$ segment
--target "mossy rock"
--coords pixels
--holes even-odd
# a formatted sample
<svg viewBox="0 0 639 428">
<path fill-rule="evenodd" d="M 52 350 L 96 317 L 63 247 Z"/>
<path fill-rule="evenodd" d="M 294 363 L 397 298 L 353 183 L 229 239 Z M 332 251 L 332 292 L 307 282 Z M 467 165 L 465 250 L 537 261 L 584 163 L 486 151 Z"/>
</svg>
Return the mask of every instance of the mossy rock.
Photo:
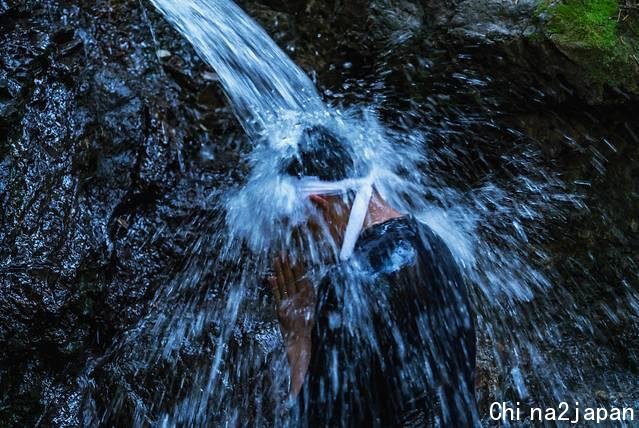
<svg viewBox="0 0 639 428">
<path fill-rule="evenodd" d="M 595 98 L 603 98 L 605 87 L 615 88 L 634 96 L 639 96 L 639 15 L 636 9 L 625 0 L 562 0 L 558 1 L 542 0 L 538 9 L 544 24 L 544 33 L 562 53 L 575 63 L 575 69 L 571 71 L 574 78 L 591 87 L 596 93 Z"/>
</svg>

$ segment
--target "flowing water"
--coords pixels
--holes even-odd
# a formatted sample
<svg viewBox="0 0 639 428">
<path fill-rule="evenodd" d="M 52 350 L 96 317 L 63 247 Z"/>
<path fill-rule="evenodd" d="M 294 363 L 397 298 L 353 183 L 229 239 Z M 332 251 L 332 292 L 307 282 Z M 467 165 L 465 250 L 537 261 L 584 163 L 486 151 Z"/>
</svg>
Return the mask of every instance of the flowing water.
<svg viewBox="0 0 639 428">
<path fill-rule="evenodd" d="M 195 48 L 205 61 L 209 63 L 219 76 L 220 81 L 243 127 L 252 134 L 279 120 L 289 112 L 321 112 L 324 107 L 311 81 L 277 46 L 265 32 L 234 3 L 230 1 L 195 1 L 177 2 L 162 0 L 151 1 Z"/>
<path fill-rule="evenodd" d="M 262 282 L 270 267 L 273 252 L 290 239 L 291 226 L 304 218 L 306 206 L 298 201 L 289 184 L 279 173 L 283 157 L 289 156 L 304 128 L 320 124 L 351 144 L 357 163 L 375 171 L 379 192 L 398 210 L 413 214 L 443 237 L 473 290 L 472 294 L 478 317 L 480 376 L 490 389 L 490 398 L 500 401 L 517 400 L 552 404 L 574 396 L 564 381 L 565 371 L 543 357 L 545 350 L 563 339 L 553 326 L 547 307 L 539 307 L 539 296 L 547 296 L 546 302 L 566 295 L 552 284 L 550 276 L 539 268 L 546 263 L 544 218 L 562 216 L 581 201 L 566 191 L 562 181 L 537 165 L 535 152 L 512 152 L 507 160 L 512 173 L 506 183 L 488 180 L 463 189 L 447 185 L 446 174 L 434 166 L 442 159 L 429 146 L 435 127 L 385 126 L 376 105 L 328 106 L 320 97 L 312 82 L 238 6 L 228 0 L 151 0 L 161 13 L 178 29 L 216 73 L 240 123 L 254 144 L 246 160 L 251 170 L 240 187 L 226 188 L 216 205 L 220 216 L 213 222 L 203 222 L 183 267 L 155 298 L 152 311 L 114 347 L 110 356 L 129 368 L 134 382 L 159 384 L 144 394 L 123 386 L 106 414 L 87 414 L 87 420 L 108 420 L 117 416 L 123 403 L 135 403 L 136 426 L 154 423 L 164 426 L 187 425 L 286 424 L 287 365 L 271 300 Z M 336 248 L 314 248 L 308 239 L 307 248 L 320 261 L 320 252 Z M 136 379 L 137 373 L 146 373 L 146 379 Z M 587 319 L 578 328 L 587 328 Z M 183 373 L 179 379 L 170 373 Z"/>
</svg>

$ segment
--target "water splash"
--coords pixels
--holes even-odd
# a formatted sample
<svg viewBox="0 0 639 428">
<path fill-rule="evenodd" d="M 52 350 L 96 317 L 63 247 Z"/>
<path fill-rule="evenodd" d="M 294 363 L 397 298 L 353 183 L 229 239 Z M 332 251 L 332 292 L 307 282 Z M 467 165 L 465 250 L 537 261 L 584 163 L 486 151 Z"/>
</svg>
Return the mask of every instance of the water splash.
<svg viewBox="0 0 639 428">
<path fill-rule="evenodd" d="M 398 210 L 415 215 L 443 237 L 474 289 L 475 302 L 478 309 L 482 344 L 505 385 L 512 384 L 520 397 L 529 395 L 525 374 L 538 369 L 537 375 L 548 380 L 547 397 L 559 397 L 566 388 L 540 355 L 545 327 L 530 331 L 531 315 L 522 313 L 522 306 L 531 305 L 537 293 L 550 289 L 550 281 L 530 260 L 530 253 L 538 250 L 538 243 L 528 235 L 526 224 L 538 222 L 567 200 L 560 182 L 551 177 L 515 176 L 505 189 L 490 181 L 464 192 L 442 185 L 441 172 L 428 169 L 434 154 L 429 152 L 426 129 L 388 128 L 383 125 L 374 106 L 345 108 L 327 106 L 320 99 L 311 81 L 238 6 L 227 0 L 151 0 L 215 70 L 241 124 L 256 143 L 249 157 L 250 173 L 241 187 L 229 190 L 224 197 L 211 203 L 225 212 L 214 222 L 200 225 L 201 234 L 192 244 L 186 265 L 155 298 L 150 313 L 120 341 L 111 354 L 135 376 L 140 372 L 166 380 L 170 385 L 157 386 L 151 397 L 132 388 L 117 394 L 109 413 L 91 416 L 101 422 L 114 417 L 126 401 L 135 403 L 136 426 L 156 421 L 160 426 L 221 424 L 234 425 L 250 420 L 252 424 L 286 424 L 286 363 L 271 301 L 266 297 L 259 280 L 270 267 L 270 251 L 290 239 L 291 228 L 308 217 L 307 206 L 294 198 L 280 176 L 282 158 L 291 154 L 303 129 L 320 124 L 352 145 L 356 162 L 380 170 L 379 192 Z M 315 254 L 336 249 L 315 248 L 307 241 L 307 251 Z M 524 171 L 536 166 L 522 164 L 519 170 Z M 175 373 L 182 373 L 184 378 L 176 379 Z"/>
</svg>

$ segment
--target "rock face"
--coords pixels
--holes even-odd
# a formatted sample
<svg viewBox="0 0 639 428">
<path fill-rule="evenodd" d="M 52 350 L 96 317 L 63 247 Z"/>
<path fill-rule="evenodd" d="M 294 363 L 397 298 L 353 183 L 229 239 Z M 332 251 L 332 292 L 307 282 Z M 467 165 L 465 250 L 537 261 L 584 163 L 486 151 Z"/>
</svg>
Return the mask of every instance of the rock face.
<svg viewBox="0 0 639 428">
<path fill-rule="evenodd" d="M 247 6 L 258 19 L 276 35 L 280 33 L 290 48 L 295 44 L 295 56 L 301 64 L 311 63 L 316 71 L 326 65 L 321 62 L 331 58 L 336 67 L 342 55 L 361 60 L 363 68 L 372 64 L 396 50 L 403 55 L 411 51 L 425 56 L 433 50 L 464 51 L 472 45 L 497 58 L 482 65 L 499 73 L 505 70 L 516 75 L 534 73 L 546 96 L 557 97 L 559 101 L 576 95 L 588 104 L 604 104 L 625 103 L 629 97 L 636 101 L 639 94 L 636 83 L 639 79 L 639 21 L 636 6 L 613 0 L 600 0 L 584 3 L 610 3 L 614 14 L 602 17 L 606 22 L 595 25 L 588 20 L 595 11 L 574 1 L 556 2 L 533 0 L 508 1 L 502 0 L 459 0 L 430 2 L 361 0 L 344 5 L 328 2 L 311 2 L 292 8 L 283 7 L 276 2 L 248 2 Z M 609 31 L 607 44 L 583 43 L 594 34 Z M 570 7 L 567 13 L 555 4 L 567 3 Z M 332 34 L 326 34 L 325 28 L 336 29 Z M 604 36 L 594 36 L 595 41 Z M 574 19 L 578 22 L 562 22 Z M 290 38 L 297 37 L 294 44 Z"/>
<path fill-rule="evenodd" d="M 115 423 L 130 424 L 141 402 L 153 418 L 162 411 L 149 403 L 159 396 L 177 396 L 175 380 L 198 381 L 188 370 L 196 360 L 209 358 L 215 346 L 182 347 L 176 366 L 139 367 L 135 364 L 145 345 L 125 343 L 119 351 L 112 351 L 126 332 L 154 309 L 154 295 L 191 261 L 198 239 L 220 221 L 218 198 L 223 187 L 241 181 L 245 170 L 239 155 L 247 149 L 211 72 L 177 34 L 143 1 L 0 1 L 0 269 L 0 426 L 71 426 L 93 422 L 104 414 Z M 628 316 L 639 282 L 637 271 L 639 204 L 639 124 L 635 118 L 639 104 L 636 88 L 624 81 L 594 80 L 581 60 L 567 50 L 566 40 L 553 36 L 549 20 L 533 1 L 487 0 L 414 1 L 410 0 L 301 1 L 247 0 L 241 3 L 316 81 L 330 102 L 376 102 L 386 120 L 395 121 L 398 109 L 406 112 L 404 120 L 429 125 L 432 149 L 440 155 L 432 166 L 450 172 L 449 185 L 468 189 L 485 180 L 508 180 L 513 174 L 503 157 L 515 150 L 534 149 L 535 162 L 561 174 L 570 192 L 580 194 L 584 202 L 561 218 L 548 219 L 545 247 L 551 256 L 543 261 L 567 293 L 538 299 L 537 304 L 555 307 L 567 302 L 586 320 L 575 333 L 573 319 L 552 319 L 552 327 L 566 332 L 574 347 L 549 349 L 566 372 L 579 360 L 587 373 L 566 373 L 578 388 L 595 389 L 611 384 L 604 371 L 614 367 L 620 380 L 609 389 L 632 394 L 638 369 L 639 329 Z M 481 399 L 494 398 L 494 382 L 508 383 L 507 375 L 485 367 Z M 272 325 L 242 325 L 237 344 L 263 330 L 267 342 Z M 202 291 L 202 299 L 216 300 L 216 278 L 209 278 L 210 289 Z M 597 356 L 574 351 L 596 347 Z M 122 397 L 120 407 L 111 407 L 115 396 Z M 205 261 L 213 246 L 197 255 Z"/>
<path fill-rule="evenodd" d="M 165 27 L 155 42 L 146 9 L 134 2 L 70 4 L 61 1 L 0 3 L 0 31 L 3 40 L 0 55 L 0 194 L 2 205 L 0 233 L 0 425 L 35 424 L 38 420 L 52 426 L 78 423 L 77 378 L 90 359 L 99 357 L 117 334 L 139 319 L 158 286 L 168 281 L 173 268 L 181 262 L 191 229 L 188 224 L 214 213 L 206 201 L 213 198 L 220 183 L 229 180 L 232 159 L 224 146 L 215 144 L 223 135 L 216 126 L 232 130 L 231 118 L 216 87 L 204 77 L 207 70 L 183 42 Z M 155 56 L 161 46 L 176 54 L 160 60 Z M 222 108 L 214 117 L 206 117 L 214 108 Z"/>
</svg>

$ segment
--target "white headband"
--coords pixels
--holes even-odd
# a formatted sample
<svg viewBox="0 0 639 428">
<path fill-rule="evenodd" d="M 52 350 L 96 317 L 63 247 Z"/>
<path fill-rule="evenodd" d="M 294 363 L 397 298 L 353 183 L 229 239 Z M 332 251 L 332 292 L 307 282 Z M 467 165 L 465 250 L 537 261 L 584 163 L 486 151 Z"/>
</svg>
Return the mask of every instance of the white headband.
<svg viewBox="0 0 639 428">
<path fill-rule="evenodd" d="M 356 196 L 350 212 L 349 218 L 340 253 L 340 260 L 347 260 L 352 255 L 355 245 L 363 227 L 370 200 L 372 195 L 374 180 L 372 173 L 368 177 L 359 179 L 349 179 L 333 182 L 325 182 L 316 177 L 306 177 L 302 178 L 297 181 L 297 192 L 304 198 L 314 194 L 333 195 L 343 194 L 350 190 L 356 190 Z"/>
</svg>

